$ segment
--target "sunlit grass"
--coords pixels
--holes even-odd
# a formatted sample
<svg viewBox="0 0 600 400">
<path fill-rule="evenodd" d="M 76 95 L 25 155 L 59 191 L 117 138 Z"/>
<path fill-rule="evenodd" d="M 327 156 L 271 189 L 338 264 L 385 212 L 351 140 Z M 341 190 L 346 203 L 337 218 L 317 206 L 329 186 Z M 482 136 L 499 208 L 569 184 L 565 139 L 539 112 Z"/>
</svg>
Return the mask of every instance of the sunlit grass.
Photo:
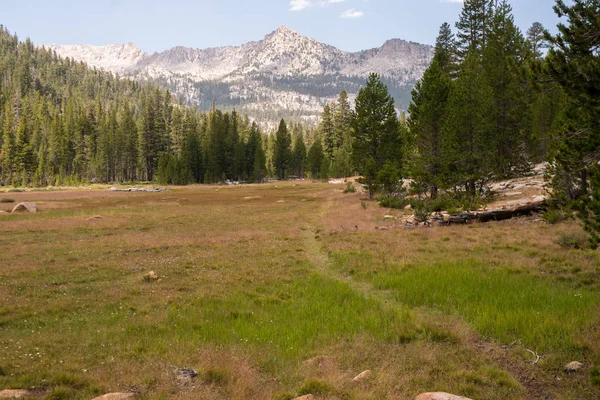
<svg viewBox="0 0 600 400">
<path fill-rule="evenodd" d="M 512 274 L 505 270 L 491 270 L 478 263 L 468 262 L 460 262 L 410 268 L 406 271 L 381 275 L 374 279 L 374 285 L 379 289 L 393 289 L 398 300 L 411 306 L 425 306 L 438 309 L 444 312 L 462 317 L 472 324 L 483 336 L 490 336 L 507 344 L 519 340 L 529 347 L 543 351 L 564 351 L 580 356 L 583 350 L 580 336 L 594 324 L 600 302 L 600 297 L 597 293 L 584 289 L 576 290 L 548 279 L 520 274 Z"/>
</svg>

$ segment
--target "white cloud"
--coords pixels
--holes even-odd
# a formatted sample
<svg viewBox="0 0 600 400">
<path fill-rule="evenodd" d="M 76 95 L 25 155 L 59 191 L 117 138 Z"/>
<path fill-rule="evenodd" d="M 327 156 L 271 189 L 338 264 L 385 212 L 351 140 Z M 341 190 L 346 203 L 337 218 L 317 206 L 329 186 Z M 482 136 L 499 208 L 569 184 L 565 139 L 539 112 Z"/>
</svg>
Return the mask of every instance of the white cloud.
<svg viewBox="0 0 600 400">
<path fill-rule="evenodd" d="M 308 0 L 291 0 L 290 3 L 290 10 L 293 11 L 298 11 L 302 10 L 311 6 L 311 2 Z"/>
<path fill-rule="evenodd" d="M 300 11 L 308 8 L 317 7 L 325 7 L 331 4 L 342 3 L 347 0 L 290 0 L 290 11 Z"/>
<path fill-rule="evenodd" d="M 341 14 L 340 18 L 349 18 L 347 19 L 359 18 L 365 15 L 364 14 L 362 11 L 359 11 L 354 9 L 350 9 Z"/>
</svg>

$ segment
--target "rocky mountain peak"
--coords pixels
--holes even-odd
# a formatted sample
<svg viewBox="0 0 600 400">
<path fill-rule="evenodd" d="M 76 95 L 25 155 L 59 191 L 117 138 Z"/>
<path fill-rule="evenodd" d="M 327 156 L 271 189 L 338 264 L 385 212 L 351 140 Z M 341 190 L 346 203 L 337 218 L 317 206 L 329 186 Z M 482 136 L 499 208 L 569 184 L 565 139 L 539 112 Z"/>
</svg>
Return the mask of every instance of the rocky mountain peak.
<svg viewBox="0 0 600 400">
<path fill-rule="evenodd" d="M 260 119 L 261 113 L 266 113 L 275 121 L 282 116 L 298 116 L 310 122 L 318 118 L 324 104 L 336 97 L 341 89 L 345 89 L 351 97 L 357 93 L 364 80 L 370 73 L 375 72 L 391 79 L 392 90 L 396 93 L 399 108 L 406 106 L 412 85 L 421 77 L 433 56 L 433 47 L 396 39 L 387 40 L 381 47 L 354 53 L 346 52 L 303 35 L 283 25 L 259 41 L 252 41 L 239 46 L 228 46 L 203 49 L 196 49 L 178 46 L 149 56 L 133 43 L 104 46 L 51 46 L 59 55 L 86 62 L 90 65 L 143 81 L 148 80 L 161 84 L 183 100 L 205 108 L 215 100 L 218 105 L 234 106 L 240 111 Z"/>
</svg>

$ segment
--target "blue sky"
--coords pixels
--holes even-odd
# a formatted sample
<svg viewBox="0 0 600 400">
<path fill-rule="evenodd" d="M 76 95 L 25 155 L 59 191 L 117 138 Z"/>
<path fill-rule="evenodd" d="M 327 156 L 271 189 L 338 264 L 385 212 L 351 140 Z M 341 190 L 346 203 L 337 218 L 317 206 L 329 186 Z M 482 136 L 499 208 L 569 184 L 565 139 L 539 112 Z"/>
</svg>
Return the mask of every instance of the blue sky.
<svg viewBox="0 0 600 400">
<path fill-rule="evenodd" d="M 258 40 L 281 25 L 285 25 L 305 35 L 348 51 L 355 51 L 380 46 L 386 39 L 397 38 L 433 45 L 441 22 L 449 22 L 453 25 L 457 19 L 462 6 L 460 0 L 194 0 L 154 0 L 150 1 L 132 0 L 34 0 L 22 1 L 0 0 L 0 22 L 22 38 L 29 37 L 37 44 L 79 44 L 86 43 L 95 45 L 134 42 L 147 52 L 159 51 L 178 45 L 200 48 L 228 45 L 238 45 L 251 40 Z M 552 10 L 554 0 L 512 0 L 516 22 L 524 32 L 534 21 L 540 21 L 548 28 L 556 27 L 558 20 Z"/>
</svg>

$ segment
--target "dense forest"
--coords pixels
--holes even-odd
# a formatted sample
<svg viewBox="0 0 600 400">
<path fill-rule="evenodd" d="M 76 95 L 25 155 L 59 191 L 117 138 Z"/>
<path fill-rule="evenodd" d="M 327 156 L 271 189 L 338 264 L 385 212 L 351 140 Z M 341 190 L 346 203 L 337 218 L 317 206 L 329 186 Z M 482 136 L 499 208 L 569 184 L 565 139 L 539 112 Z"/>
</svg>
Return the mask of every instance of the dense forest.
<svg viewBox="0 0 600 400">
<path fill-rule="evenodd" d="M 372 74 L 359 92 L 353 108 L 344 89 L 337 100 L 325 106 L 319 126 L 315 131 L 281 121 L 276 133 L 261 132 L 256 124 L 235 112 L 201 111 L 173 98 L 168 91 L 114 76 L 58 56 L 27 41 L 21 42 L 4 27 L 0 28 L 0 139 L 1 183 L 15 186 L 72 184 L 92 182 L 156 181 L 165 184 L 211 183 L 228 181 L 260 182 L 267 178 L 311 177 L 320 179 L 361 174 L 372 198 L 378 191 L 388 198 L 404 196 L 400 178 L 411 178 L 413 193 L 432 199 L 461 196 L 471 198 L 484 195 L 489 181 L 526 174 L 536 162 L 550 161 L 549 175 L 556 205 L 577 210 L 591 233 L 600 230 L 600 165 L 600 77 L 599 58 L 600 38 L 599 1 L 575 1 L 569 6 L 557 0 L 554 10 L 567 23 L 558 25 L 558 34 L 552 35 L 536 22 L 524 35 L 515 24 L 511 6 L 507 0 L 466 0 L 454 31 L 447 22 L 441 26 L 432 63 L 414 89 L 407 117 L 397 115 L 394 98 L 385 84 L 385 78 Z"/>
</svg>

